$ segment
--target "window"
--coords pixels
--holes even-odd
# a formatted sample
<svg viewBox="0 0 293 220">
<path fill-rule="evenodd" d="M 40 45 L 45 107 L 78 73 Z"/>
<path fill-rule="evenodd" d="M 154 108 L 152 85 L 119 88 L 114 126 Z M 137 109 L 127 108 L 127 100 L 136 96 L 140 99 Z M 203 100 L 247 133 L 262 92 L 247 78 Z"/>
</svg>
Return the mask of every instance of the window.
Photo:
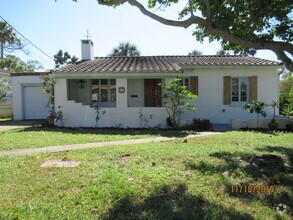
<svg viewBox="0 0 293 220">
<path fill-rule="evenodd" d="M 232 102 L 247 102 L 248 100 L 248 78 L 232 78 L 231 84 L 232 82 L 231 89 Z"/>
<path fill-rule="evenodd" d="M 93 105 L 98 104 L 99 106 L 106 107 L 112 107 L 116 106 L 116 80 L 114 79 L 95 79 L 93 80 L 92 81 L 92 103 Z"/>
<path fill-rule="evenodd" d="M 181 84 L 182 86 L 186 86 L 186 89 L 189 90 L 190 90 L 190 80 L 189 79 L 191 78 L 180 78 L 182 79 Z"/>
</svg>

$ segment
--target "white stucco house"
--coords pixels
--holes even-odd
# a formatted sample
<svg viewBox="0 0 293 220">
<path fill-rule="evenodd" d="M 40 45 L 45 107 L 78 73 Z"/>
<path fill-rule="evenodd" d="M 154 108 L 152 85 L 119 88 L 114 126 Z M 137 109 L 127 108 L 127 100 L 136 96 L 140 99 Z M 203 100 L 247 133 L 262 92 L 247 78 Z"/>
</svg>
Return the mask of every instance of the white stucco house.
<svg viewBox="0 0 293 220">
<path fill-rule="evenodd" d="M 93 44 L 91 40 L 81 40 L 82 60 L 76 63 L 64 66 L 51 72 L 51 76 L 55 78 L 55 106 L 63 106 L 64 123 L 65 127 L 94 127 L 96 115 L 93 107 L 96 103 L 106 113 L 99 119 L 98 127 L 143 127 L 142 122 L 139 117 L 139 111 L 145 116 L 153 115 L 148 124 L 151 128 L 158 126 L 165 129 L 166 125 L 167 112 L 163 104 L 162 90 L 157 83 L 170 81 L 177 77 L 181 77 L 190 91 L 199 96 L 193 103 L 198 110 L 185 113 L 182 118 L 182 124 L 191 123 L 194 118 L 207 119 L 216 125 L 223 125 L 235 128 L 246 127 L 254 123 L 256 116 L 243 110 L 242 106 L 251 99 L 259 100 L 270 103 L 279 97 L 279 75 L 283 65 L 278 62 L 253 57 L 239 56 L 152 56 L 130 57 L 93 57 Z M 14 98 L 13 102 L 14 112 L 14 119 L 19 120 L 23 119 L 44 118 L 48 115 L 48 111 L 45 107 L 47 99 L 40 89 L 42 79 L 40 75 L 45 73 L 12 74 Z M 266 120 L 259 124 L 265 128 L 273 113 L 273 109 L 268 107 Z"/>
</svg>

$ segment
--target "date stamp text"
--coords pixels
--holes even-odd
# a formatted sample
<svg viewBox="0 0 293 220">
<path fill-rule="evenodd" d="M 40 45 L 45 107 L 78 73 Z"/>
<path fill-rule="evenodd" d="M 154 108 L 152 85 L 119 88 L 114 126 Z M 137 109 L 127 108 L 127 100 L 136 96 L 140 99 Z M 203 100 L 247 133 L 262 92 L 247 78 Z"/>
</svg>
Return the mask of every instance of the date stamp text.
<svg viewBox="0 0 293 220">
<path fill-rule="evenodd" d="M 234 193 L 273 193 L 275 192 L 275 188 L 272 184 L 271 186 L 267 185 L 231 185 L 231 192 Z"/>
</svg>

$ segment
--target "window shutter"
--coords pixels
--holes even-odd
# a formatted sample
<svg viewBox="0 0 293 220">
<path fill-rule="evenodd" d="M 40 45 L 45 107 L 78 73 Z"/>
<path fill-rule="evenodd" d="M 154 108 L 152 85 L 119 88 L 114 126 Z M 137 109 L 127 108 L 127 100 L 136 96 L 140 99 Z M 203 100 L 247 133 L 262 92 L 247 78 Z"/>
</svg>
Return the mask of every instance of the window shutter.
<svg viewBox="0 0 293 220">
<path fill-rule="evenodd" d="M 249 95 L 250 100 L 257 100 L 257 76 L 251 76 L 253 77 L 249 77 Z"/>
<path fill-rule="evenodd" d="M 224 98 L 223 102 L 224 100 L 224 105 L 229 105 L 231 102 L 231 77 L 229 76 L 224 76 L 224 82 L 223 93 L 224 97 L 223 100 Z"/>
<path fill-rule="evenodd" d="M 190 92 L 191 92 L 196 95 L 198 95 L 198 76 L 193 76 L 191 77 L 190 78 Z"/>
</svg>

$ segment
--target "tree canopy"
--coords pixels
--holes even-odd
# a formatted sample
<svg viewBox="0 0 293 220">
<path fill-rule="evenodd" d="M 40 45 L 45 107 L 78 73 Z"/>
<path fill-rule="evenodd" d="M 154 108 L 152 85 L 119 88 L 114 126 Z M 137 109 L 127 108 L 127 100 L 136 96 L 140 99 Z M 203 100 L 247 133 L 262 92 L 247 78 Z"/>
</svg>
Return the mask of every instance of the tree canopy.
<svg viewBox="0 0 293 220">
<path fill-rule="evenodd" d="M 187 28 L 195 24 L 196 26 L 193 33 L 198 41 L 203 42 L 204 38 L 208 37 L 210 41 L 219 41 L 225 50 L 244 51 L 267 49 L 272 51 L 277 55 L 278 59 L 282 61 L 288 70 L 293 70 L 293 62 L 291 57 L 293 56 L 293 47 L 292 43 L 293 37 L 293 22 L 289 15 L 293 7 L 292 0 L 220 0 L 216 1 L 208 0 L 188 0 L 179 13 L 177 20 L 172 20 L 159 16 L 146 8 L 143 4 L 136 0 L 97 0 L 99 4 L 110 6 L 117 6 L 126 3 L 138 8 L 141 13 L 163 24 L 178 27 Z M 178 4 L 179 0 L 148 0 L 148 9 L 161 8 L 166 10 L 174 4 Z"/>
<path fill-rule="evenodd" d="M 67 51 L 63 53 L 62 49 L 61 49 L 54 55 L 55 67 L 57 68 L 61 65 L 65 64 L 76 63 L 76 61 L 79 59 L 75 56 L 71 56 Z"/>
<path fill-rule="evenodd" d="M 118 46 L 113 48 L 111 54 L 110 52 L 109 56 L 140 56 L 140 54 L 141 54 L 136 45 L 132 44 L 128 42 L 120 42 Z"/>
<path fill-rule="evenodd" d="M 189 56 L 195 56 L 202 55 L 204 54 L 200 51 L 195 49 L 188 53 Z"/>
<path fill-rule="evenodd" d="M 25 72 L 38 70 L 43 69 L 43 66 L 37 61 L 32 60 L 28 60 L 26 63 L 18 57 L 17 57 L 13 55 L 9 55 L 2 59 L 0 59 L 0 69 L 4 69 L 8 70 L 12 72 Z"/>
<path fill-rule="evenodd" d="M 5 22 L 0 22 L 0 42 L 1 54 L 1 58 L 5 57 L 4 56 L 4 51 L 11 52 L 15 50 L 21 49 L 23 48 L 23 44 L 22 44 L 20 39 L 16 36 L 16 34 L 10 26 Z"/>
</svg>

